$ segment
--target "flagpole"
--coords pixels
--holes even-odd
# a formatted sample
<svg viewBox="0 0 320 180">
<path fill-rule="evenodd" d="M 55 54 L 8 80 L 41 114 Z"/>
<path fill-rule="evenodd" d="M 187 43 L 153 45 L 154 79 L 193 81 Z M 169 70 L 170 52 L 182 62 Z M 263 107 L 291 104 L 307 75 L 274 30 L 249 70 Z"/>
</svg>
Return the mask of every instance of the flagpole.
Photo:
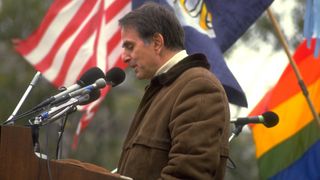
<svg viewBox="0 0 320 180">
<path fill-rule="evenodd" d="M 307 101 L 309 107 L 312 113 L 314 118 L 317 122 L 320 127 L 320 120 L 318 115 L 315 109 L 314 105 L 311 100 L 309 96 L 309 93 L 303 80 L 299 70 L 297 66 L 290 53 L 287 41 L 286 42 L 285 37 L 280 28 L 279 24 L 271 11 L 270 7 L 269 9 L 268 7 L 267 12 L 269 17 L 271 21 L 278 38 L 285 52 L 288 57 L 289 62 L 293 69 L 296 76 L 298 80 L 298 83 Z"/>
</svg>

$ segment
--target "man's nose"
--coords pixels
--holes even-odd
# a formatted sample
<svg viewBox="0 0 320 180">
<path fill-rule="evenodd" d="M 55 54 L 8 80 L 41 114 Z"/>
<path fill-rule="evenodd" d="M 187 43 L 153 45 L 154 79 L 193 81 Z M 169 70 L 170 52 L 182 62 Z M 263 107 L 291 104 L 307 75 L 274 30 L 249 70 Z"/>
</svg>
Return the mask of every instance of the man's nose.
<svg viewBox="0 0 320 180">
<path fill-rule="evenodd" d="M 131 59 L 129 55 L 127 53 L 123 52 L 122 51 L 121 57 L 124 62 L 124 63 L 128 64 L 129 63 Z"/>
</svg>

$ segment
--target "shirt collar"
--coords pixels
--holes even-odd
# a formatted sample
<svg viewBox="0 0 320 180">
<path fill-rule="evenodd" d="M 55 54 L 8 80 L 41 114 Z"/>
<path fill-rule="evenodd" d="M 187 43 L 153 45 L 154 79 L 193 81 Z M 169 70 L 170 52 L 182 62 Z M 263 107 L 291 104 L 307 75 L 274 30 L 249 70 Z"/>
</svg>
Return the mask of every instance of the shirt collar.
<svg viewBox="0 0 320 180">
<path fill-rule="evenodd" d="M 189 55 L 187 54 L 186 50 L 182 50 L 176 54 L 171 58 L 164 64 L 159 68 L 155 74 L 155 76 L 159 75 L 163 73 L 165 73 L 176 64 L 182 60 Z"/>
</svg>

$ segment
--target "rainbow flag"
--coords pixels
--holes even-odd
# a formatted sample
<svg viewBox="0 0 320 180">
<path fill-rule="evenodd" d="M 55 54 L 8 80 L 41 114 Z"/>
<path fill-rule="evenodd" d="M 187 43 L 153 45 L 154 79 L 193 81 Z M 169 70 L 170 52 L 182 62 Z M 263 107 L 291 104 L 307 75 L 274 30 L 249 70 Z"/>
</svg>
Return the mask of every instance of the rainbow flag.
<svg viewBox="0 0 320 180">
<path fill-rule="evenodd" d="M 256 147 L 256 157 L 258 160 L 259 171 L 261 179 L 320 179 L 320 127 L 312 115 L 311 111 L 303 94 L 298 84 L 298 81 L 291 66 L 288 65 L 274 88 L 270 90 L 249 115 L 257 115 L 267 111 L 272 111 L 278 114 L 279 118 L 279 124 L 272 128 L 267 128 L 262 125 L 257 125 L 251 126 Z M 312 48 L 308 49 L 305 40 L 297 49 L 293 57 L 298 67 L 308 90 L 310 98 L 314 105 L 317 112 L 320 113 L 320 59 L 313 56 L 315 41 L 312 42 Z"/>
</svg>

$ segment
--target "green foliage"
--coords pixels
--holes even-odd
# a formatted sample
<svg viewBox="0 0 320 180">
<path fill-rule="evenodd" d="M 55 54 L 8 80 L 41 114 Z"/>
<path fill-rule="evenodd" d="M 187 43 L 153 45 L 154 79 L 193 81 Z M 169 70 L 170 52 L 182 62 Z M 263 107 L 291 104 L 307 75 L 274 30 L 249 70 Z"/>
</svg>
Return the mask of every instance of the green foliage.
<svg viewBox="0 0 320 180">
<path fill-rule="evenodd" d="M 43 1 L 35 0 L 17 0 L 13 1 L 9 0 L 2 0 L 2 7 L 0 13 L 0 37 L 1 41 L 9 41 L 13 38 L 24 38 L 28 36 L 37 26 L 40 22 L 46 11 L 51 3 L 50 0 Z"/>
</svg>

